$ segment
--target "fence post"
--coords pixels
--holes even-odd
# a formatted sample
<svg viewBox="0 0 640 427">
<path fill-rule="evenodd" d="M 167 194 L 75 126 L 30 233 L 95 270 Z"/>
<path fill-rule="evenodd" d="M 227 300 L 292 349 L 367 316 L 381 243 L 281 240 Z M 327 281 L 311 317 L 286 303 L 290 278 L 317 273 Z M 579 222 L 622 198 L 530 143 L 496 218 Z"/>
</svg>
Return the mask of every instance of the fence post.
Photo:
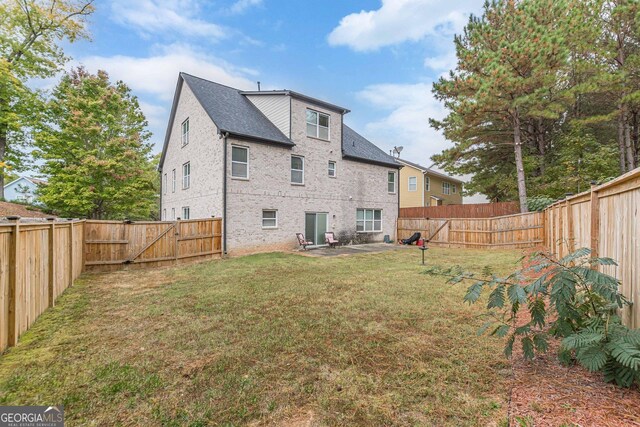
<svg viewBox="0 0 640 427">
<path fill-rule="evenodd" d="M 9 272 L 8 295 L 8 332 L 7 336 L 8 340 L 7 345 L 10 347 L 17 345 L 18 331 L 18 327 L 16 319 L 17 313 L 17 286 L 19 271 L 18 267 L 20 246 L 20 217 L 9 217 L 8 219 L 15 221 L 9 253 Z"/>
<path fill-rule="evenodd" d="M 70 280 L 68 286 L 72 286 L 74 277 L 74 248 L 73 250 L 74 242 L 74 223 L 71 219 L 70 225 L 69 240 L 70 240 L 69 249 L 69 262 L 70 276 L 69 274 Z"/>
<path fill-rule="evenodd" d="M 54 259 L 56 251 L 55 250 L 55 219 L 51 224 L 49 232 L 48 246 L 48 267 L 49 271 L 48 292 L 48 306 L 53 308 L 55 301 L 55 281 L 56 277 L 55 264 L 55 259 Z"/>
<path fill-rule="evenodd" d="M 175 252 L 174 256 L 174 260 L 178 261 L 179 253 L 179 242 L 178 237 L 179 239 L 180 225 L 180 220 L 178 219 L 175 223 L 173 236 L 174 240 L 174 252 Z"/>
<path fill-rule="evenodd" d="M 567 222 L 568 248 L 569 252 L 572 253 L 575 249 L 575 235 L 573 227 L 572 212 L 572 205 L 569 199 L 566 200 Z"/>
<path fill-rule="evenodd" d="M 591 246 L 591 257 L 598 257 L 599 231 L 600 220 L 599 215 L 600 217 L 599 197 L 598 192 L 594 190 L 594 186 L 592 186 L 591 193 L 591 222 L 590 226 Z"/>
</svg>

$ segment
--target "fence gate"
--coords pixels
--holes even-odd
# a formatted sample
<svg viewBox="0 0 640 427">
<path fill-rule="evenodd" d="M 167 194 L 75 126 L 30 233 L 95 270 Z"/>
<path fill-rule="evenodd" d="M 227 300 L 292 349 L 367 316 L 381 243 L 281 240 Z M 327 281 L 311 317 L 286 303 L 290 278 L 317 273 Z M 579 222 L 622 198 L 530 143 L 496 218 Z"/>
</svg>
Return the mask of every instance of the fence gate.
<svg viewBox="0 0 640 427">
<path fill-rule="evenodd" d="M 129 222 L 107 221 L 85 221 L 85 269 L 90 270 L 119 269 L 122 265 L 139 264 L 154 265 L 170 264 L 187 258 L 210 257 L 221 253 L 221 220 L 217 218 L 210 219 L 190 220 L 171 222 Z"/>
</svg>

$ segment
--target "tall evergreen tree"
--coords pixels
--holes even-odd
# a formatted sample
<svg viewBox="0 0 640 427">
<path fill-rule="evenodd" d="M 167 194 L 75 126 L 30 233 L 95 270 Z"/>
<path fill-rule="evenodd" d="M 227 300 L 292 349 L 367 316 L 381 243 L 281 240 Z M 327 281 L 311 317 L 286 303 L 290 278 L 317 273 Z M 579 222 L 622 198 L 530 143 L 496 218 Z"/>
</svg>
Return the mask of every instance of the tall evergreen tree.
<svg viewBox="0 0 640 427">
<path fill-rule="evenodd" d="M 65 40 L 72 42 L 79 38 L 87 36 L 85 18 L 93 12 L 93 0 L 5 0 L 0 3 L 0 198 L 4 197 L 4 175 L 2 171 L 6 165 L 20 166 L 23 156 L 20 147 L 26 143 L 24 129 L 34 124 L 32 118 L 36 111 L 40 109 L 40 100 L 36 93 L 26 86 L 27 79 L 42 78 L 53 76 L 67 60 L 60 46 L 61 42 Z"/>
<path fill-rule="evenodd" d="M 95 219 L 148 219 L 157 209 L 157 173 L 151 158 L 150 134 L 146 129 L 147 123 L 136 98 L 122 81 L 111 84 L 107 73 L 100 70 L 95 76 L 80 68 L 67 73 L 54 90 L 47 109 L 48 121 L 36 135 L 37 151 L 35 155 L 43 160 L 41 171 L 48 179 L 48 184 L 40 189 L 40 202 L 63 216 L 84 217 Z"/>
</svg>

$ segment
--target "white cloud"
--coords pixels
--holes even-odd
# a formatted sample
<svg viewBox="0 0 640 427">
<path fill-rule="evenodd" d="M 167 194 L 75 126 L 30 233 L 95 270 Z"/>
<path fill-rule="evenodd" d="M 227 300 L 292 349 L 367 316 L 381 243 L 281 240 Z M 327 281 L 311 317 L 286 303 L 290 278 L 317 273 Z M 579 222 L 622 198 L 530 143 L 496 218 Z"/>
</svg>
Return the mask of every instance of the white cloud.
<svg viewBox="0 0 640 427">
<path fill-rule="evenodd" d="M 250 8 L 262 5 L 263 0 L 237 0 L 229 9 L 229 13 L 234 14 L 242 14 Z"/>
<path fill-rule="evenodd" d="M 257 74 L 255 70 L 236 67 L 220 59 L 194 49 L 187 45 L 174 44 L 159 48 L 159 52 L 155 55 L 144 57 L 138 57 L 119 55 L 109 57 L 99 56 L 92 56 L 83 58 L 78 61 L 93 72 L 99 69 L 107 71 L 113 80 L 122 80 L 130 86 L 136 94 L 144 93 L 156 96 L 164 101 L 168 101 L 172 99 L 178 75 L 181 71 L 220 83 L 241 89 L 253 88 L 255 84 L 245 76 Z"/>
<path fill-rule="evenodd" d="M 359 98 L 373 107 L 386 112 L 386 116 L 379 120 L 370 122 L 365 127 L 365 132 L 367 136 L 388 152 L 394 145 L 400 145 L 404 147 L 401 157 L 410 159 L 427 167 L 431 165 L 430 156 L 439 152 L 452 145 L 441 134 L 430 127 L 428 122 L 429 118 L 443 118 L 446 114 L 444 107 L 432 96 L 430 83 L 417 83 L 415 84 L 380 84 L 368 86 L 357 94 Z"/>
<path fill-rule="evenodd" d="M 113 0 L 111 4 L 113 20 L 121 24 L 135 28 L 141 35 L 160 34 L 177 34 L 185 36 L 207 37 L 209 41 L 224 39 L 228 34 L 224 27 L 198 18 L 202 3 L 198 0 Z"/>
<path fill-rule="evenodd" d="M 431 0 L 383 0 L 380 9 L 369 11 L 362 11 L 345 16 L 329 35 L 328 40 L 331 45 L 345 45 L 357 51 L 369 51 L 407 41 L 419 41 L 430 35 L 450 35 L 460 32 L 466 23 L 469 13 L 479 13 L 482 3 L 477 0 L 459 0 L 453 1 Z"/>
<path fill-rule="evenodd" d="M 424 61 L 424 66 L 434 71 L 445 71 L 451 70 L 455 68 L 457 64 L 457 58 L 455 50 L 450 50 L 452 51 L 439 55 L 426 57 Z"/>
</svg>

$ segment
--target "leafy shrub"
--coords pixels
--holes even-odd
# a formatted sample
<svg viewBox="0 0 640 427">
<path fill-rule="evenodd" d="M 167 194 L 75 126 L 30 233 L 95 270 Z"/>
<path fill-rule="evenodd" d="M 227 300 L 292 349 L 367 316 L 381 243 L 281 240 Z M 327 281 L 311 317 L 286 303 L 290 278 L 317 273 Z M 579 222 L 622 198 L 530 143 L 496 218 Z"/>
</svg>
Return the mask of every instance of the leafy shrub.
<svg viewBox="0 0 640 427">
<path fill-rule="evenodd" d="M 530 212 L 539 211 L 543 211 L 547 207 L 555 202 L 556 200 L 552 198 L 544 196 L 536 196 L 527 198 L 527 207 Z"/>
<path fill-rule="evenodd" d="M 479 330 L 479 334 L 489 331 L 491 336 L 506 337 L 505 355 L 510 358 L 516 338 L 520 340 L 525 358 L 532 359 L 537 352 L 546 353 L 550 336 L 563 339 L 558 356 L 565 363 L 576 361 L 590 371 L 603 371 L 606 382 L 614 382 L 623 387 L 629 387 L 635 382 L 640 382 L 640 329 L 632 330 L 622 324 L 617 312 L 629 303 L 619 291 L 619 281 L 613 277 L 598 271 L 596 267 L 602 265 L 617 265 L 611 258 L 591 258 L 589 249 L 581 248 L 559 260 L 549 253 L 539 252 L 529 258 L 528 266 L 503 278 L 497 276 L 487 267 L 481 275 L 463 271 L 458 267 L 451 268 L 431 267 L 424 273 L 448 276 L 450 284 L 473 280 L 463 300 L 471 304 L 478 302 L 484 291 L 489 291 L 486 316 L 490 318 Z M 522 309 L 528 313 L 526 324 L 517 324 L 516 318 Z"/>
</svg>

